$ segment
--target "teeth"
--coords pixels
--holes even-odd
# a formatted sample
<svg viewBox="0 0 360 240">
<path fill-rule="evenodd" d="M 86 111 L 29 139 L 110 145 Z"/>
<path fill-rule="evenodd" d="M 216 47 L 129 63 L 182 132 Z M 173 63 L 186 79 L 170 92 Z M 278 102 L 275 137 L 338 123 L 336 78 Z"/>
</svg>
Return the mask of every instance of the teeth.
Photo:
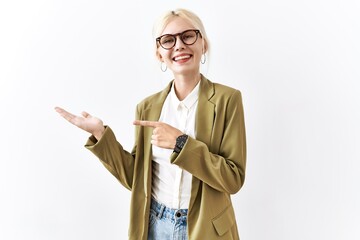
<svg viewBox="0 0 360 240">
<path fill-rule="evenodd" d="M 174 58 L 175 62 L 176 61 L 184 59 L 190 58 L 190 55 L 182 55 L 184 56 L 179 56 Z"/>
</svg>

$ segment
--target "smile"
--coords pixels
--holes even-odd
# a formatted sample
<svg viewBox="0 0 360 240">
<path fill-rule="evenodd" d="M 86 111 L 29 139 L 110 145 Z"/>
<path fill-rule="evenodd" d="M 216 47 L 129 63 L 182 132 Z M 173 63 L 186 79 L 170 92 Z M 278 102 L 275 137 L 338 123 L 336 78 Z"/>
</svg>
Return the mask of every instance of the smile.
<svg viewBox="0 0 360 240">
<path fill-rule="evenodd" d="M 173 61 L 177 62 L 178 61 L 182 60 L 186 60 L 192 57 L 192 55 L 179 55 L 181 56 L 177 56 L 173 58 Z"/>
</svg>

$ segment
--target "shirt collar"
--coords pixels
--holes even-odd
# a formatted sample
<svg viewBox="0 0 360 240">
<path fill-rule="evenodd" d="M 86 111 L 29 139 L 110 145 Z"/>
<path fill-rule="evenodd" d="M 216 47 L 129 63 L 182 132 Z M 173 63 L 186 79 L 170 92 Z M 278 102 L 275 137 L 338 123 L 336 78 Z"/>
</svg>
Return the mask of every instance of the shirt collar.
<svg viewBox="0 0 360 240">
<path fill-rule="evenodd" d="M 178 98 L 176 95 L 174 85 L 174 81 L 172 84 L 171 90 L 170 92 L 171 104 L 176 110 L 178 107 L 180 103 L 181 105 L 181 103 L 188 109 L 189 109 L 197 102 L 198 98 L 200 83 L 201 80 L 200 80 L 195 87 L 186 98 L 181 101 L 180 102 Z"/>
</svg>

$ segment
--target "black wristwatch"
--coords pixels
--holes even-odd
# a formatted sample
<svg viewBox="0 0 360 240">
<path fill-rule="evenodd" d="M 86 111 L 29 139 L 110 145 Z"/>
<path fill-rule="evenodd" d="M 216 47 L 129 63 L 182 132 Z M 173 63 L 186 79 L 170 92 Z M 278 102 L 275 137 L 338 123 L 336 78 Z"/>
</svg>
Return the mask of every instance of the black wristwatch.
<svg viewBox="0 0 360 240">
<path fill-rule="evenodd" d="M 174 152 L 179 153 L 180 153 L 180 152 L 185 144 L 188 138 L 188 135 L 184 134 L 179 136 L 178 136 L 176 140 L 176 144 L 174 150 Z"/>
</svg>

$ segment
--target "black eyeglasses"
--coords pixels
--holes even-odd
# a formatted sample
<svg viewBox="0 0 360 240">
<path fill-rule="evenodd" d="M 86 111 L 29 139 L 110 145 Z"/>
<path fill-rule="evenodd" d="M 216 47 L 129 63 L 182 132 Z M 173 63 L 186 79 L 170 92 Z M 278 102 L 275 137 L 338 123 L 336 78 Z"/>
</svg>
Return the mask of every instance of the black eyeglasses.
<svg viewBox="0 0 360 240">
<path fill-rule="evenodd" d="M 172 49 L 176 44 L 177 36 L 180 36 L 181 41 L 186 45 L 190 45 L 194 44 L 197 41 L 199 34 L 201 38 L 202 37 L 200 32 L 199 30 L 191 29 L 180 33 L 174 34 L 166 34 L 156 38 L 156 42 L 163 48 L 167 50 Z"/>
</svg>

